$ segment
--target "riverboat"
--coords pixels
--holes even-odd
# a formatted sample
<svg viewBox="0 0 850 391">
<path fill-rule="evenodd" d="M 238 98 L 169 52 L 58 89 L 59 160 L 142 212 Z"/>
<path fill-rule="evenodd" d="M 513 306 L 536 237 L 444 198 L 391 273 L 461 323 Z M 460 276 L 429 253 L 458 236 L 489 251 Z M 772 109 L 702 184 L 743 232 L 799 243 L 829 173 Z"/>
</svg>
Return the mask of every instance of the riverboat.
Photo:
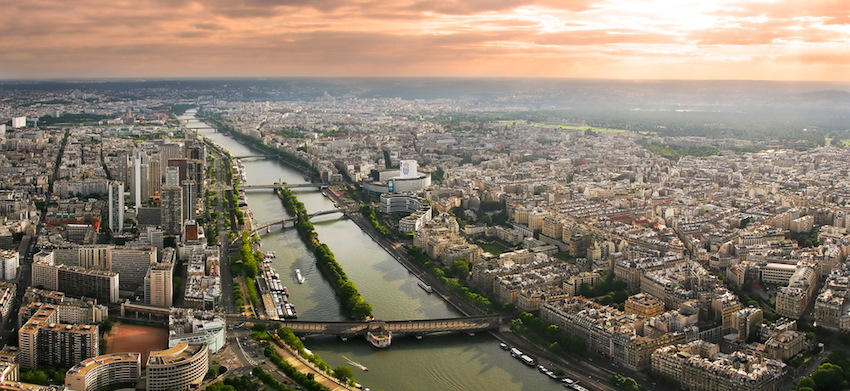
<svg viewBox="0 0 850 391">
<path fill-rule="evenodd" d="M 366 336 L 368 341 L 374 346 L 378 348 L 386 348 L 390 346 L 392 339 L 392 334 L 390 331 L 376 330 L 375 332 L 369 331 Z"/>
<path fill-rule="evenodd" d="M 305 280 L 301 273 L 300 269 L 296 269 L 295 272 L 296 277 L 296 281 L 300 284 L 304 282 Z"/>
<path fill-rule="evenodd" d="M 433 291 L 432 287 L 422 281 L 418 281 L 418 285 L 424 290 L 429 293 L 432 293 Z"/>
</svg>

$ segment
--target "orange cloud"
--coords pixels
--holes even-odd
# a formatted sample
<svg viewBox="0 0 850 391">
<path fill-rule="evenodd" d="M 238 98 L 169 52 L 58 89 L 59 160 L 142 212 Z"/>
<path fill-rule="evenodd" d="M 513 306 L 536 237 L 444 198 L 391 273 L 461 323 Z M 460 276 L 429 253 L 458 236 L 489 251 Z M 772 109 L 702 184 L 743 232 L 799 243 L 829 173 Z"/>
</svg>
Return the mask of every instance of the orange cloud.
<svg viewBox="0 0 850 391">
<path fill-rule="evenodd" d="M 136 0 L 82 0 L 70 2 L 55 0 L 0 0 L 4 14 L 11 15 L 0 27 L 0 78 L 24 77 L 219 76 L 471 76 L 637 78 L 850 80 L 850 15 L 843 1 L 817 0 L 804 3 L 792 0 L 769 3 L 743 0 L 717 4 L 696 0 L 400 0 L 393 2 L 374 0 Z"/>
</svg>

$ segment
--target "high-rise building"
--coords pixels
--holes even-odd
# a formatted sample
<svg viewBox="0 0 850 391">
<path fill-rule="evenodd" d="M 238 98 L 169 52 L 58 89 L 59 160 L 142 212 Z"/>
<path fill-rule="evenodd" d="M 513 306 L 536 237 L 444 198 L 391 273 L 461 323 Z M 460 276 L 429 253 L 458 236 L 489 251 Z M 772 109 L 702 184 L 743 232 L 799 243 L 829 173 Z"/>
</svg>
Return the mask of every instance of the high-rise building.
<svg viewBox="0 0 850 391">
<path fill-rule="evenodd" d="M 165 186 L 180 186 L 180 178 L 179 180 L 180 173 L 179 167 L 175 166 L 167 166 L 165 169 Z"/>
<path fill-rule="evenodd" d="M 177 167 L 179 170 L 179 184 L 188 179 L 188 159 L 184 158 L 169 158 L 167 165 L 171 167 Z"/>
<path fill-rule="evenodd" d="M 119 282 L 122 289 L 133 290 L 143 285 L 146 273 L 151 264 L 156 263 L 157 257 L 157 250 L 154 246 L 153 248 L 138 249 L 128 248 L 114 248 L 111 253 L 111 271 L 119 274 L 120 278 Z"/>
<path fill-rule="evenodd" d="M 129 155 L 127 151 L 122 150 L 118 152 L 117 161 L 117 174 L 115 179 L 119 182 L 126 184 L 130 182 L 128 174 L 131 166 Z"/>
<path fill-rule="evenodd" d="M 160 193 L 160 190 L 162 183 L 161 154 L 157 153 L 153 153 L 150 158 L 149 163 L 148 188 L 148 193 L 149 197 L 153 197 Z"/>
<path fill-rule="evenodd" d="M 108 200 L 109 204 L 108 206 L 109 214 L 108 221 L 110 230 L 117 233 L 123 231 L 124 215 L 124 186 L 123 182 L 113 181 L 109 183 Z"/>
<path fill-rule="evenodd" d="M 183 192 L 183 220 L 195 220 L 196 216 L 196 209 L 198 197 L 198 187 L 195 181 L 191 180 L 187 180 L 182 182 Z"/>
<path fill-rule="evenodd" d="M 163 233 L 171 235 L 178 235 L 182 234 L 182 224 L 184 220 L 183 203 L 183 188 L 178 186 L 166 186 L 161 188 L 161 199 L 162 227 Z"/>
<path fill-rule="evenodd" d="M 17 273 L 19 265 L 19 255 L 18 251 L 14 250 L 0 250 L 0 267 L 2 267 L 2 270 L 0 270 L 0 275 L 5 281 L 9 281 L 13 280 L 17 277 Z"/>
<path fill-rule="evenodd" d="M 159 263 L 155 264 L 151 264 L 145 277 L 145 302 L 149 305 L 168 308 L 172 306 L 173 298 L 172 289 L 173 273 L 174 265 L 171 263 Z"/>
<path fill-rule="evenodd" d="M 25 368 L 35 368 L 39 365 L 56 365 L 71 366 L 84 360 L 98 355 L 99 347 L 98 325 L 74 325 L 58 323 L 58 312 L 54 306 L 45 304 L 19 331 L 20 365 Z"/>
</svg>

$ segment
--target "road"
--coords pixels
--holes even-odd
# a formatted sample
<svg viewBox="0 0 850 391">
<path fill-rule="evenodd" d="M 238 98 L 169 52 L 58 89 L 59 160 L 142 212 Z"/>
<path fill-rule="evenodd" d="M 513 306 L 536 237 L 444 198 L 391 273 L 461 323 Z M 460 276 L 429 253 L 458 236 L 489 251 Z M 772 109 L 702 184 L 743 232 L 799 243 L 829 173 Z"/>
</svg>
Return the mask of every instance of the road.
<svg viewBox="0 0 850 391">
<path fill-rule="evenodd" d="M 222 295 L 220 305 L 224 313 L 238 313 L 235 303 L 233 278 L 230 265 L 230 242 L 228 239 L 228 229 L 225 223 L 227 214 L 225 208 L 225 193 L 221 186 L 224 182 L 223 172 L 231 168 L 227 166 L 227 160 L 216 153 L 215 163 L 218 168 L 216 170 L 216 183 L 217 203 L 216 210 L 219 214 L 219 218 L 217 222 L 218 237 L 221 244 L 220 265 L 220 276 L 222 288 Z"/>
</svg>

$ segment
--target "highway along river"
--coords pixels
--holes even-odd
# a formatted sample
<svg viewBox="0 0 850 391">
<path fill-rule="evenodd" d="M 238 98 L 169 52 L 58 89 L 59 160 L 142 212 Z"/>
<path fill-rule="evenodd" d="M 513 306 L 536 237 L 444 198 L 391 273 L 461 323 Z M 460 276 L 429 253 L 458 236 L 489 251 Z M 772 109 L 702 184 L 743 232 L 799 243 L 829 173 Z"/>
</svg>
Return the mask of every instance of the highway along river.
<svg viewBox="0 0 850 391">
<path fill-rule="evenodd" d="M 421 341 L 408 336 L 394 339 L 390 348 L 379 350 L 360 337 L 344 342 L 337 338 L 307 339 L 304 344 L 332 367 L 347 365 L 353 369 L 358 382 L 374 390 L 430 391 L 437 390 L 506 390 L 563 390 L 560 384 L 511 357 L 509 353 L 500 349 L 498 341 L 485 332 L 472 336 L 461 334 L 446 336 L 427 336 Z M 436 294 L 429 294 L 417 285 L 417 279 L 359 228 L 356 224 L 338 214 L 315 217 L 313 223 L 321 241 L 328 245 L 350 279 L 354 282 L 365 299 L 372 304 L 375 318 L 385 320 L 400 320 L 462 317 Z M 279 230 L 261 236 L 263 251 L 274 251 L 276 255 L 273 264 L 288 288 L 300 320 L 345 320 L 334 291 L 318 270 L 314 259 L 293 229 Z M 306 183 L 301 173 L 279 161 L 260 158 L 241 159 L 247 171 L 247 184 L 271 184 L 275 182 Z M 249 190 L 246 195 L 257 225 L 279 220 L 288 216 L 279 198 L 271 191 Z M 188 126 L 228 150 L 233 157 L 258 155 L 256 151 L 194 119 L 195 110 L 190 110 L 180 119 L 188 120 Z M 317 190 L 293 189 L 310 213 L 334 208 L 334 204 Z M 305 279 L 302 285 L 295 281 L 295 269 L 300 269 Z"/>
</svg>

